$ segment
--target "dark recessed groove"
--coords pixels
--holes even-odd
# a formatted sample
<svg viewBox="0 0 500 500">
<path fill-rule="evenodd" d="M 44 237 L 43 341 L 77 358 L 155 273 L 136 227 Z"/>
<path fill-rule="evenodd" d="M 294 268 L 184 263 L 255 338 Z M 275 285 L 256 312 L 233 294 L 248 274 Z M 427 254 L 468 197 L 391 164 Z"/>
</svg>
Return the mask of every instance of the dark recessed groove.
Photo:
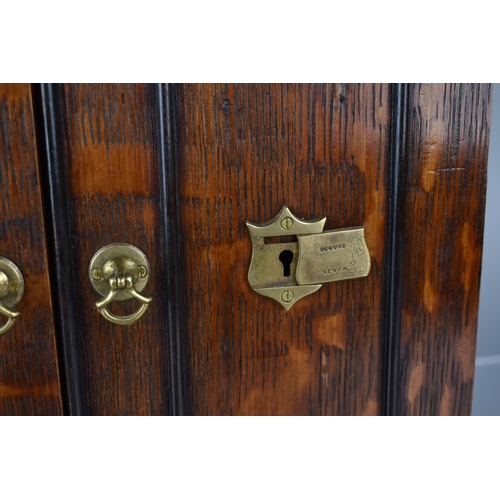
<svg viewBox="0 0 500 500">
<path fill-rule="evenodd" d="M 70 270 L 73 269 L 72 244 L 74 230 L 68 202 L 65 153 L 62 138 L 64 134 L 63 122 L 61 114 L 61 100 L 58 86 L 54 84 L 38 84 L 33 86 L 34 111 L 36 123 L 40 170 L 46 227 L 46 234 L 53 306 L 63 398 L 64 414 L 69 415 L 84 415 L 84 407 L 80 368 L 80 355 L 78 345 L 74 290 L 74 278 Z"/>
<path fill-rule="evenodd" d="M 402 236 L 404 232 L 401 225 L 404 220 L 404 198 L 405 194 L 403 178 L 405 174 L 406 129 L 408 84 L 393 84 L 391 90 L 391 105 L 392 109 L 391 130 L 391 155 L 388 184 L 389 188 L 389 216 L 387 229 L 388 233 L 388 251 L 387 264 L 388 272 L 384 289 L 387 298 L 385 330 L 386 334 L 385 365 L 384 363 L 385 389 L 383 408 L 384 415 L 398 415 L 398 364 L 401 329 L 401 305 L 402 277 L 401 268 Z"/>
<path fill-rule="evenodd" d="M 170 381 L 169 392 L 171 415 L 184 415 L 189 414 L 187 393 L 185 343 L 187 327 L 184 314 L 183 273 L 182 258 L 183 252 L 182 235 L 180 219 L 180 195 L 178 170 L 179 166 L 178 107 L 178 86 L 174 84 L 157 84 L 158 107 L 160 114 L 159 141 L 160 147 L 161 177 L 159 211 L 161 225 L 163 229 L 161 246 L 163 253 L 165 292 L 162 296 L 163 303 L 167 318 L 165 326 L 167 338 L 168 364 L 167 368 Z"/>
</svg>

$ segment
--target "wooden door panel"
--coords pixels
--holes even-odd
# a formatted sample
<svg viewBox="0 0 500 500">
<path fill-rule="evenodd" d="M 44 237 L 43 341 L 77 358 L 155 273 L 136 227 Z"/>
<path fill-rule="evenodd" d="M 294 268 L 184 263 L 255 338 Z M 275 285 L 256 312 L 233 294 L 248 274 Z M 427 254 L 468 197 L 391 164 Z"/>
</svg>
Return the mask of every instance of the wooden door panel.
<svg viewBox="0 0 500 500">
<path fill-rule="evenodd" d="M 99 415 L 145 415 L 174 413 L 173 383 L 169 380 L 167 311 L 169 292 L 166 275 L 165 232 L 164 222 L 167 211 L 165 192 L 165 162 L 162 133 L 164 120 L 161 87 L 154 85 L 46 85 L 41 89 L 42 113 L 50 118 L 45 130 L 47 140 L 48 164 L 53 213 L 68 214 L 66 225 L 57 226 L 54 221 L 55 235 L 62 254 L 54 256 L 61 276 L 61 295 L 68 293 L 69 299 L 63 306 L 62 335 L 73 354 L 66 359 L 66 370 L 72 374 L 73 413 Z M 151 267 L 150 279 L 144 294 L 153 297 L 153 301 L 139 322 L 129 327 L 115 325 L 102 318 L 94 304 L 100 297 L 92 288 L 88 275 L 89 260 L 100 248 L 113 243 L 129 243 L 143 251 L 149 260 Z M 110 305 L 114 313 L 123 316 L 134 312 L 140 307 L 135 300 Z"/>
<path fill-rule="evenodd" d="M 486 174 L 491 108 L 492 87 L 488 84 L 415 84 L 410 86 L 408 96 L 407 160 L 401 183 L 402 200 L 400 213 L 401 253 L 401 342 L 399 350 L 398 388 L 398 413 L 413 415 L 463 415 L 471 412 L 479 297 L 486 188 Z"/>
<path fill-rule="evenodd" d="M 25 280 L 25 291 L 23 299 L 16 308 L 21 314 L 12 328 L 0 337 L 0 415 L 61 415 L 63 411 L 59 379 L 49 270 L 47 262 L 46 243 L 42 205 L 31 91 L 29 84 L 0 84 L 0 184 L 2 188 L 2 201 L 0 205 L 0 255 L 9 259 L 19 267 Z M 1 316 L 2 325 L 5 318 Z"/>
<path fill-rule="evenodd" d="M 181 222 L 184 241 L 184 270 L 189 358 L 190 406 L 194 414 L 251 415 L 379 414 L 382 410 L 384 370 L 384 291 L 387 269 L 388 184 L 390 161 L 391 94 L 389 85 L 182 85 L 179 93 Z M 246 279 L 253 247 L 244 221 L 263 223 L 273 218 L 286 203 L 297 216 L 307 219 L 327 216 L 326 229 L 364 226 L 373 269 L 367 278 L 325 284 L 319 291 L 301 300 L 287 312 L 277 302 L 254 293 Z"/>
</svg>

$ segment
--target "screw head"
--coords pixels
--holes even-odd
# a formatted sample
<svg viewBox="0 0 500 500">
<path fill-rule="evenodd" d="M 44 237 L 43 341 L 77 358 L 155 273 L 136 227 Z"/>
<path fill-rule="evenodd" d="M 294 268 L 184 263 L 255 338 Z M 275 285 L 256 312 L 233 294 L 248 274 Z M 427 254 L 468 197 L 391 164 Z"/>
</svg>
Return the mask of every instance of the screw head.
<svg viewBox="0 0 500 500">
<path fill-rule="evenodd" d="M 284 217 L 281 221 L 281 227 L 286 230 L 290 230 L 293 227 L 294 223 L 293 219 L 292 218 L 287 216 L 288 217 Z"/>
<path fill-rule="evenodd" d="M 281 295 L 282 302 L 289 303 L 293 300 L 294 296 L 293 292 L 290 290 L 285 290 Z"/>
<path fill-rule="evenodd" d="M 103 273 L 102 269 L 98 268 L 96 268 L 92 270 L 91 274 L 93 279 L 97 281 L 101 280 L 103 277 Z"/>
<path fill-rule="evenodd" d="M 147 274 L 147 268 L 145 266 L 141 265 L 139 265 L 138 268 L 138 274 L 140 278 L 144 278 Z"/>
<path fill-rule="evenodd" d="M 19 280 L 15 279 L 14 279 L 9 282 L 9 289 L 14 292 L 18 291 L 20 289 L 21 285 Z"/>
</svg>

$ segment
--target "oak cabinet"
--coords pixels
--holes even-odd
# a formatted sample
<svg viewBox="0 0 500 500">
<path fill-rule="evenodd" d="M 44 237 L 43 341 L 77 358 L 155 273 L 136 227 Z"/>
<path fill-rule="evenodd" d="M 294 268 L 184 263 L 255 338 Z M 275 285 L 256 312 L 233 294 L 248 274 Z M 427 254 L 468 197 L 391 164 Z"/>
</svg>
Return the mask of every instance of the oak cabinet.
<svg viewBox="0 0 500 500">
<path fill-rule="evenodd" d="M 0 413 L 5 414 L 62 414 L 131 415 L 459 415 L 471 412 L 492 87 L 485 84 L 54 84 L 1 86 L 0 174 L 2 193 L 0 254 L 16 262 L 25 275 L 26 291 L 15 326 L 0 338 Z M 272 219 L 284 205 L 302 219 L 326 218 L 325 230 L 363 226 L 372 269 L 367 277 L 327 283 L 286 310 L 278 302 L 254 292 L 247 279 L 253 245 L 245 222 L 264 223 Z M 143 251 L 151 264 L 146 291 L 153 299 L 142 319 L 130 327 L 107 322 L 94 305 L 99 299 L 89 279 L 89 261 L 100 248 L 113 243 L 128 243 Z M 115 315 L 129 315 L 139 308 L 136 300 L 111 304 Z"/>
</svg>

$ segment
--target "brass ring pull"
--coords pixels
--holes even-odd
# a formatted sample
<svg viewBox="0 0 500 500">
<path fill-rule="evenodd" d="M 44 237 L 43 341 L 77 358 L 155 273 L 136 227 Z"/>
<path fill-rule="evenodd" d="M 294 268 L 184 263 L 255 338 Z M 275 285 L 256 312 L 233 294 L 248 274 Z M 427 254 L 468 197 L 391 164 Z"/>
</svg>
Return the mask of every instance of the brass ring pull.
<svg viewBox="0 0 500 500">
<path fill-rule="evenodd" d="M 3 306 L 0 301 L 0 313 L 8 318 L 7 322 L 1 327 L 0 328 L 0 335 L 1 335 L 7 332 L 13 325 L 15 321 L 15 320 L 20 314 L 19 312 L 15 312 L 11 311 Z"/>
<path fill-rule="evenodd" d="M 104 318 L 115 324 L 128 326 L 137 322 L 146 312 L 153 298 L 143 296 L 139 293 L 146 286 L 149 276 L 149 263 L 143 253 L 137 248 L 127 244 L 115 244 L 104 247 L 95 254 L 91 261 L 89 271 L 91 281 L 94 287 L 104 298 L 94 304 Z M 130 299 L 135 298 L 141 302 L 141 307 L 136 313 L 126 316 L 116 316 L 106 309 L 107 305 L 116 300 L 121 301 Z"/>
<path fill-rule="evenodd" d="M 22 299 L 24 292 L 24 279 L 22 274 L 18 267 L 11 261 L 3 257 L 0 257 L 0 314 L 8 318 L 6 323 L 0 327 L 0 336 L 7 332 L 14 324 L 20 313 L 12 310 Z"/>
<path fill-rule="evenodd" d="M 134 288 L 132 278 L 130 275 L 125 278 L 126 284 L 126 291 L 133 297 L 141 301 L 142 303 L 141 308 L 134 314 L 122 317 L 116 316 L 105 309 L 107 305 L 113 301 L 118 292 L 118 279 L 113 277 L 109 279 L 110 290 L 109 294 L 102 300 L 96 303 L 96 306 L 99 311 L 107 320 L 120 325 L 130 325 L 135 323 L 143 316 L 152 300 L 152 298 L 141 296 Z"/>
</svg>

